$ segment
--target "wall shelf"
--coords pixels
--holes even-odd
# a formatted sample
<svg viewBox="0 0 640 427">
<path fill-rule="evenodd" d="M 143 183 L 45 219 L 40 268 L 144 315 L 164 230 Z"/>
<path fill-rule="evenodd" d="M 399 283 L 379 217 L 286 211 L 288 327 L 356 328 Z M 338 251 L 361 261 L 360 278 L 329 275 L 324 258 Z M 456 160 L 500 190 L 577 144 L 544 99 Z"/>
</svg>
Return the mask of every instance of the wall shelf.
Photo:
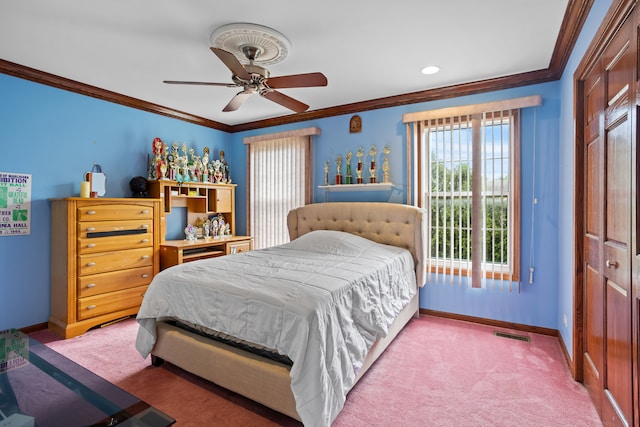
<svg viewBox="0 0 640 427">
<path fill-rule="evenodd" d="M 390 190 L 394 188 L 393 183 L 365 183 L 361 184 L 349 184 L 327 185 L 322 185 L 318 186 L 319 189 L 332 192 L 339 191 L 379 191 Z"/>
</svg>

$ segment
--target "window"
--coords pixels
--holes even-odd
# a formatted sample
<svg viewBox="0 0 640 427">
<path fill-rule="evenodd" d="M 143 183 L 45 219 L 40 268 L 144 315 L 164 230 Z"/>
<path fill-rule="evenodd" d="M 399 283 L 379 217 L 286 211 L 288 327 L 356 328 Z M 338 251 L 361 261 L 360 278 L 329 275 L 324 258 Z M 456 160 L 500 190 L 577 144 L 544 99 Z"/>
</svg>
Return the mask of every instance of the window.
<svg viewBox="0 0 640 427">
<path fill-rule="evenodd" d="M 311 193 L 311 136 L 319 133 L 319 128 L 309 128 L 296 131 L 245 138 L 244 142 L 247 146 L 248 172 L 248 232 L 254 239 L 254 248 L 259 249 L 288 242 L 289 238 L 286 219 L 288 212 L 292 209 L 310 203 Z"/>
<path fill-rule="evenodd" d="M 520 217 L 519 202 L 520 177 L 519 156 L 519 109 L 506 102 L 499 105 L 487 104 L 405 115 L 411 142 L 411 149 L 416 159 L 413 177 L 416 186 L 413 203 L 428 209 L 428 274 L 428 282 L 470 284 L 474 287 L 484 287 L 488 285 L 501 287 L 518 280 L 519 272 Z M 539 96 L 511 101 L 520 108 L 539 101 Z M 492 106 L 509 108 L 490 110 Z"/>
</svg>

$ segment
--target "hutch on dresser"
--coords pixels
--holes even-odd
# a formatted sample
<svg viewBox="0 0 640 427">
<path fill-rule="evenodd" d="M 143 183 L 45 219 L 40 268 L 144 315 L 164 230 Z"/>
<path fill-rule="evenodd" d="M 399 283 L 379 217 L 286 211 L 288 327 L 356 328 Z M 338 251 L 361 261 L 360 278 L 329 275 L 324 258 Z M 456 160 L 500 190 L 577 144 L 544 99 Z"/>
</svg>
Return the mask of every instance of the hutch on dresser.
<svg viewBox="0 0 640 427">
<path fill-rule="evenodd" d="M 161 208 L 159 199 L 135 198 L 66 198 L 51 200 L 51 313 L 48 326 L 50 330 L 65 338 L 69 338 L 82 334 L 92 327 L 120 319 L 137 313 L 148 285 L 159 271 L 160 223 Z"/>
<path fill-rule="evenodd" d="M 161 199 L 160 229 L 161 233 L 160 256 L 162 269 L 198 259 L 209 258 L 252 250 L 253 246 L 253 238 L 249 236 L 235 236 L 235 190 L 236 184 L 200 182 L 179 182 L 168 180 L 149 181 L 149 196 Z M 195 224 L 197 219 L 214 215 L 222 215 L 230 228 L 231 236 L 200 238 L 195 241 L 181 240 L 165 240 L 166 232 L 166 215 L 171 213 L 173 207 L 182 207 L 187 209 L 187 220 L 189 224 Z"/>
</svg>

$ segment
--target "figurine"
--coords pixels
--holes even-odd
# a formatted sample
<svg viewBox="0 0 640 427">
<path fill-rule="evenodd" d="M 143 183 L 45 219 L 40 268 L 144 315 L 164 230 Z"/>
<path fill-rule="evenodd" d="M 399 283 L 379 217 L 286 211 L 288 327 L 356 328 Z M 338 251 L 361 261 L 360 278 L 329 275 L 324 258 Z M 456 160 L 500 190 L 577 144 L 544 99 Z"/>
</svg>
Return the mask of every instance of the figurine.
<svg viewBox="0 0 640 427">
<path fill-rule="evenodd" d="M 227 161 L 225 159 L 225 155 L 224 151 L 220 151 L 220 159 L 222 166 L 222 182 L 225 183 L 231 183 L 230 177 L 229 168 Z"/>
<path fill-rule="evenodd" d="M 152 146 L 152 151 L 154 155 L 154 179 L 166 179 L 164 176 L 166 173 L 166 163 L 163 159 L 162 155 L 164 146 L 163 142 L 160 138 L 156 137 L 153 141 Z M 165 166 L 164 168 L 161 166 Z"/>
<path fill-rule="evenodd" d="M 209 148 L 205 147 L 203 151 L 203 154 L 201 162 L 202 164 L 202 182 L 209 182 Z"/>
</svg>

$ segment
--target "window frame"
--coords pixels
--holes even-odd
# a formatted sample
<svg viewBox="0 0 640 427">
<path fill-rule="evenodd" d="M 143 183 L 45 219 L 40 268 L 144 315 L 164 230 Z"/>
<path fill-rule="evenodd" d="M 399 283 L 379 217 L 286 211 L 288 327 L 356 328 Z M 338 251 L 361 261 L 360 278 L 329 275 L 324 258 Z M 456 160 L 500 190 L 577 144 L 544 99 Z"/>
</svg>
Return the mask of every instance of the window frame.
<svg viewBox="0 0 640 427">
<path fill-rule="evenodd" d="M 485 278 L 500 279 L 507 277 L 511 280 L 518 280 L 519 276 L 520 214 L 516 201 L 520 199 L 520 166 L 519 147 L 521 143 L 520 126 L 520 114 L 518 110 L 504 111 L 500 116 L 494 117 L 495 112 L 485 113 L 490 126 L 497 126 L 492 122 L 499 119 L 501 128 L 506 120 L 508 128 L 508 155 L 509 183 L 506 191 L 493 191 L 489 196 L 507 195 L 507 258 L 506 263 L 482 262 L 482 269 Z M 429 237 L 434 227 L 432 223 L 432 201 L 438 198 L 447 202 L 456 200 L 468 202 L 471 207 L 474 201 L 468 197 L 473 194 L 473 175 L 469 190 L 460 189 L 452 192 L 447 189 L 434 193 L 432 180 L 434 161 L 432 155 L 433 149 L 430 138 L 432 131 L 450 134 L 449 138 L 443 137 L 446 142 L 440 142 L 440 147 L 446 150 L 455 150 L 456 146 L 452 147 L 453 133 L 465 133 L 469 138 L 464 142 L 458 141 L 457 145 L 472 144 L 474 130 L 472 126 L 480 126 L 481 138 L 485 146 L 492 142 L 482 136 L 487 134 L 487 126 L 484 121 L 474 122 L 468 115 L 435 119 L 429 126 L 422 126 L 421 151 L 424 155 L 418 163 L 423 179 L 419 182 L 421 199 L 418 204 L 428 210 Z M 427 255 L 429 272 L 447 275 L 472 277 L 473 260 L 434 256 L 429 246 Z M 435 160 L 438 166 L 453 163 L 460 159 L 448 160 L 444 158 Z M 469 170 L 473 170 L 473 157 L 459 164 L 469 164 Z M 438 224 L 436 230 L 440 230 L 451 229 L 448 224 Z M 483 237 L 487 235 L 487 227 L 483 225 Z M 457 197 L 466 193 L 467 197 L 463 200 Z M 470 236 L 474 227 L 469 223 Z M 483 196 L 487 197 L 487 192 L 483 190 Z M 471 246 L 467 245 L 467 249 L 471 251 Z"/>
<path fill-rule="evenodd" d="M 254 170 L 251 160 L 252 156 L 251 147 L 266 143 L 285 146 L 295 139 L 299 143 L 304 144 L 304 158 L 302 162 L 296 165 L 297 172 L 293 174 L 298 181 L 296 187 L 303 187 L 302 203 L 307 204 L 311 202 L 312 195 L 313 157 L 313 135 L 320 135 L 320 129 L 316 127 L 310 127 L 296 130 L 248 137 L 243 139 L 246 149 L 246 168 L 247 190 L 246 196 L 247 210 L 247 232 L 254 237 L 254 247 L 259 248 L 262 240 L 266 240 L 265 247 L 281 243 L 277 237 L 274 241 L 274 235 L 287 235 L 286 230 L 286 214 L 292 206 L 288 206 L 287 199 L 276 208 L 277 213 L 285 218 L 278 218 L 278 223 L 275 230 L 268 231 L 263 239 L 258 238 L 257 231 L 252 225 L 254 221 L 254 210 L 253 201 L 251 196 L 256 186 L 252 181 Z M 273 193 L 276 198 L 282 195 L 282 190 L 291 191 L 291 186 L 286 190 L 283 185 L 278 185 L 278 194 Z M 260 221 L 268 227 L 273 227 L 275 218 L 269 221 Z M 290 181 L 292 177 L 281 177 L 285 182 Z"/>
<path fill-rule="evenodd" d="M 403 115 L 403 121 L 406 125 L 407 139 L 407 204 L 419 205 L 424 191 L 425 182 L 423 176 L 425 172 L 422 167 L 422 160 L 424 156 L 424 128 L 429 120 L 460 116 L 512 110 L 538 106 L 542 104 L 542 98 L 539 94 L 525 97 L 472 105 L 409 113 Z M 521 208 L 521 158 L 522 128 L 521 123 L 522 113 L 520 110 L 513 124 L 513 132 L 517 138 L 512 147 L 513 176 L 511 182 L 511 205 L 513 209 L 512 219 L 510 223 L 512 244 L 511 257 L 512 272 L 510 276 L 506 275 L 501 271 L 487 271 L 482 279 L 493 279 L 519 283 L 521 264 L 521 229 L 522 225 Z M 426 272 L 463 277 L 470 276 L 468 271 L 458 265 L 449 266 L 433 265 Z M 476 286 L 475 279 L 472 286 Z"/>
</svg>

